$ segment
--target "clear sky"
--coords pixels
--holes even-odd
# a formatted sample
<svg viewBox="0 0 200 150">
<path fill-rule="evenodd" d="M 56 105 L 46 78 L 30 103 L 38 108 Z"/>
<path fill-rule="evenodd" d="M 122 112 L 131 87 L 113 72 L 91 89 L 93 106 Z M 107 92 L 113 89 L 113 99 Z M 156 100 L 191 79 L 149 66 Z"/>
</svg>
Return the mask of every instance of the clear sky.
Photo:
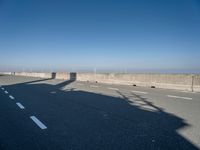
<svg viewBox="0 0 200 150">
<path fill-rule="evenodd" d="M 39 70 L 44 71 L 80 71 L 97 69 L 97 72 L 103 70 L 109 71 L 142 72 L 171 72 L 200 73 L 200 0 L 103 0 L 53 0 L 0 0 L 0 70 L 4 71 L 13 70 L 19 71 L 23 70 L 28 71 L 35 71 Z"/>
</svg>

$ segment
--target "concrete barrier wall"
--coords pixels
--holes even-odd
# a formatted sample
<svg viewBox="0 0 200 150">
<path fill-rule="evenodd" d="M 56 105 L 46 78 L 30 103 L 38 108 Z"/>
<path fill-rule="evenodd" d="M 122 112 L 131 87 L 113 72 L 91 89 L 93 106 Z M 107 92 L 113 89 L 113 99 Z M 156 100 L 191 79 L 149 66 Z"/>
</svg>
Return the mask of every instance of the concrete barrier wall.
<svg viewBox="0 0 200 150">
<path fill-rule="evenodd" d="M 62 72 L 56 73 L 43 73 L 29 72 L 14 72 L 16 73 L 12 73 L 12 74 L 20 76 L 34 77 L 45 78 L 53 78 L 58 79 L 69 80 L 70 78 L 70 74 L 68 73 L 60 73 Z"/>
<path fill-rule="evenodd" d="M 78 73 L 77 76 L 77 80 L 82 81 L 100 82 L 105 83 L 117 84 L 132 85 L 140 86 L 151 87 L 153 86 L 157 88 L 173 89 L 184 90 L 192 91 L 196 91 L 200 92 L 200 75 L 184 74 L 108 74 L 104 74 L 84 73 Z"/>
<path fill-rule="evenodd" d="M 193 91 L 195 91 L 200 92 L 200 75 L 194 75 L 193 78 Z"/>
<path fill-rule="evenodd" d="M 14 74 L 19 76 L 23 76 L 34 77 L 47 78 L 52 78 L 52 73 L 43 73 L 29 72 L 15 72 Z"/>
<path fill-rule="evenodd" d="M 58 79 L 69 80 L 70 78 L 70 74 L 68 73 L 56 73 L 56 77 L 54 78 Z"/>
<path fill-rule="evenodd" d="M 11 75 L 13 73 L 11 72 L 0 72 L 0 74 Z"/>
<path fill-rule="evenodd" d="M 152 87 L 153 86 L 157 88 L 171 89 L 184 90 L 191 91 L 200 92 L 200 75 L 186 74 L 135 74 L 105 73 L 100 73 L 96 74 L 92 73 L 77 73 L 76 76 L 76 80 L 81 81 L 86 81 L 104 83 L 116 84 L 131 85 L 150 87 Z M 72 75 L 72 73 L 54 73 L 55 76 L 53 76 L 53 73 L 40 73 L 16 72 L 15 75 L 26 76 L 35 77 L 46 78 L 50 78 L 55 77 L 53 78 L 59 79 L 70 80 Z"/>
</svg>

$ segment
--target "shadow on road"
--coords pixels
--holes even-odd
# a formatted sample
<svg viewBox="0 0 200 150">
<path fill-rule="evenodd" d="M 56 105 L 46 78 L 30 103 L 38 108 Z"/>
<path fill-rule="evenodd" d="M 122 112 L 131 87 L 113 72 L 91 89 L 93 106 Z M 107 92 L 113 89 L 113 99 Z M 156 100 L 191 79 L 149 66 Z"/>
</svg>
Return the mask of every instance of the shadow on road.
<svg viewBox="0 0 200 150">
<path fill-rule="evenodd" d="M 197 150 L 198 148 L 176 132 L 180 129 L 188 127 L 190 126 L 181 118 L 172 114 L 167 113 L 163 109 L 156 106 L 145 98 L 143 98 L 139 95 L 134 94 L 129 97 L 126 96 L 122 93 L 118 92 L 123 98 L 118 98 L 79 90 L 73 88 L 66 90 L 61 90 L 61 88 L 75 81 L 73 80 L 65 81 L 56 85 L 50 85 L 47 79 L 44 83 L 39 83 L 40 80 L 23 83 L 7 86 L 5 88 L 12 92 L 27 108 L 33 110 L 39 114 L 49 128 L 44 132 L 39 132 L 40 136 L 32 140 L 33 136 L 31 139 L 31 143 L 37 145 L 31 147 L 34 149 L 39 145 L 40 149 L 90 149 L 92 150 L 97 149 L 144 150 Z M 23 140 L 25 137 L 10 133 L 10 137 L 12 140 L 19 139 Z M 24 144 L 22 149 L 30 148 L 29 145 Z M 1 127 L 0 135 L 1 137 L 1 130 L 7 130 Z M 34 82 L 36 84 L 29 84 Z"/>
</svg>

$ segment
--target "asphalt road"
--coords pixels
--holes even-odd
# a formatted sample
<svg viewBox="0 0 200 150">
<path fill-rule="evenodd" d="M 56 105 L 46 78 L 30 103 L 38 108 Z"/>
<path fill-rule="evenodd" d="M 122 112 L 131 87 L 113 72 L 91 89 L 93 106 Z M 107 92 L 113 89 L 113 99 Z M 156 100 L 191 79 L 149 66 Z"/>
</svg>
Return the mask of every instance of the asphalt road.
<svg viewBox="0 0 200 150">
<path fill-rule="evenodd" d="M 182 91 L 169 90 L 117 85 L 113 85 L 97 83 L 58 80 L 52 79 L 44 79 L 6 75 L 0 75 L 0 150 L 44 150 L 48 149 L 65 150 L 71 150 L 82 149 L 93 150 L 98 149 L 105 150 L 109 149 L 132 150 L 186 150 L 195 150 L 200 149 L 200 93 L 193 93 Z"/>
</svg>

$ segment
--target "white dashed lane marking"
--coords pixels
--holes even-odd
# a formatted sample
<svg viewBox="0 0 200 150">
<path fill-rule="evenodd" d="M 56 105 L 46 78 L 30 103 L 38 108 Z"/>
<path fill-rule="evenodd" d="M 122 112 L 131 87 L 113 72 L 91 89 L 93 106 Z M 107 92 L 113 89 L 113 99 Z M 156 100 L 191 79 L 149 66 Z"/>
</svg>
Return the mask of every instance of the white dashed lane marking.
<svg viewBox="0 0 200 150">
<path fill-rule="evenodd" d="M 99 86 L 94 85 L 90 85 L 90 87 L 98 88 L 97 87 Z"/>
<path fill-rule="evenodd" d="M 22 104 L 18 102 L 18 103 L 15 104 L 21 109 L 25 109 L 25 108 Z"/>
<path fill-rule="evenodd" d="M 4 90 L 4 88 L 0 88 L 3 90 Z"/>
<path fill-rule="evenodd" d="M 184 99 L 188 100 L 192 100 L 192 98 L 188 97 L 184 97 L 171 95 L 167 95 L 167 97 L 173 98 Z"/>
<path fill-rule="evenodd" d="M 34 116 L 30 116 L 30 117 L 33 121 L 34 122 L 42 129 L 47 129 L 47 127 L 39 120 Z"/>
<path fill-rule="evenodd" d="M 16 99 L 11 95 L 9 95 L 10 100 L 11 99 Z"/>
<path fill-rule="evenodd" d="M 6 95 L 7 93 L 8 95 L 8 91 L 4 91 Z"/>
<path fill-rule="evenodd" d="M 137 93 L 144 94 L 148 94 L 148 92 L 138 91 L 132 91 L 130 92 Z"/>
<path fill-rule="evenodd" d="M 120 89 L 109 87 L 107 89 L 114 90 L 118 90 Z"/>
</svg>

